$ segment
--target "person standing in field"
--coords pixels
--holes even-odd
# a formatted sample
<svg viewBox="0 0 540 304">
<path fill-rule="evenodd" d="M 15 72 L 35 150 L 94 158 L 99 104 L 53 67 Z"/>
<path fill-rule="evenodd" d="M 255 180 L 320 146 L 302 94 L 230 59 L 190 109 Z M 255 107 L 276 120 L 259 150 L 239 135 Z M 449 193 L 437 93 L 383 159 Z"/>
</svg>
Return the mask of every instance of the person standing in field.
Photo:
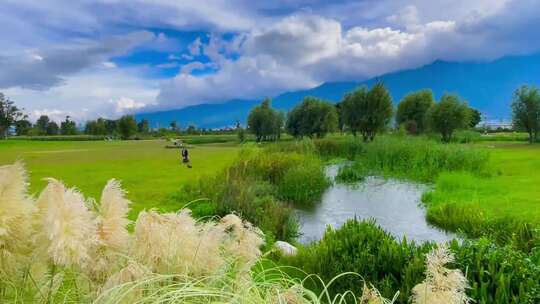
<svg viewBox="0 0 540 304">
<path fill-rule="evenodd" d="M 191 168 L 192 167 L 189 159 L 189 153 L 186 147 L 182 147 L 181 153 L 182 157 L 182 162 L 189 168 Z"/>
</svg>

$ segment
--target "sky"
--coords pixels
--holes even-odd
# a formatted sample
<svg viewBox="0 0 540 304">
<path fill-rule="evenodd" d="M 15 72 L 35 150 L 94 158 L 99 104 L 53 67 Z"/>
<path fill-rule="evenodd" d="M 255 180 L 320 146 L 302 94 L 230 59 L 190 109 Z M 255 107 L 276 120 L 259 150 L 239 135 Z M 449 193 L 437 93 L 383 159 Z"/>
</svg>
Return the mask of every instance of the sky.
<svg viewBox="0 0 540 304">
<path fill-rule="evenodd" d="M 58 122 L 68 115 L 81 122 L 98 117 L 115 118 L 125 114 L 181 108 L 202 103 L 214 103 L 234 99 L 256 99 L 294 90 L 311 88 L 328 81 L 358 81 L 395 71 L 419 67 L 437 60 L 460 61 L 489 61 L 508 55 L 529 54 L 540 50 L 540 0 L 362 0 L 358 1 L 294 0 L 257 1 L 247 0 L 109 0 L 92 1 L 79 0 L 0 0 L 0 91 L 26 111 L 32 120 L 45 113 Z"/>
</svg>

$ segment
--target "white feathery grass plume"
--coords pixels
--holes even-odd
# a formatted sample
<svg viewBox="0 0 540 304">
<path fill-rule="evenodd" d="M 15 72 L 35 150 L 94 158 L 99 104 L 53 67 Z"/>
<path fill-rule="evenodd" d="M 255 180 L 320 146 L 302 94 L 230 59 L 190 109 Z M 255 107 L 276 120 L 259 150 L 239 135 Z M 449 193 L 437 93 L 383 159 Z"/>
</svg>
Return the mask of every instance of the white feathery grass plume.
<svg viewBox="0 0 540 304">
<path fill-rule="evenodd" d="M 17 162 L 12 165 L 0 166 L 0 281 L 15 278 L 19 274 L 18 270 L 25 265 L 25 258 L 32 250 L 30 238 L 32 234 L 31 216 L 35 209 L 32 202 L 27 193 L 28 184 L 26 172 L 21 162 Z"/>
<path fill-rule="evenodd" d="M 101 243 L 110 248 L 122 252 L 126 252 L 130 240 L 130 236 L 127 227 L 130 223 L 127 217 L 128 216 L 130 201 L 125 198 L 125 192 L 121 187 L 120 182 L 114 179 L 110 179 L 103 190 L 100 202 L 98 221 L 98 238 Z"/>
<path fill-rule="evenodd" d="M 261 255 L 260 248 L 264 243 L 264 235 L 257 227 L 253 226 L 248 222 L 244 222 L 237 216 L 233 214 L 229 214 L 221 219 L 220 224 L 225 227 L 225 231 L 229 233 L 229 237 L 225 245 L 225 249 L 229 255 L 237 259 L 241 271 L 249 270 Z"/>
<path fill-rule="evenodd" d="M 37 204 L 39 210 L 42 233 L 42 238 L 46 243 L 47 253 L 54 263 L 61 266 L 75 266 L 84 267 L 90 260 L 89 252 L 97 243 L 96 233 L 97 229 L 96 222 L 93 215 L 87 207 L 83 196 L 74 188 L 68 189 L 60 182 L 51 178 L 48 185 L 39 197 Z"/>
<path fill-rule="evenodd" d="M 194 220 L 190 215 L 189 211 L 183 211 L 179 213 L 173 213 L 159 214 L 153 210 L 140 212 L 135 227 L 134 255 L 137 259 L 153 271 L 162 274 L 188 274 L 193 267 L 192 263 L 198 241 L 198 229 Z"/>
<path fill-rule="evenodd" d="M 414 304 L 460 304 L 469 303 L 469 299 L 466 294 L 465 291 L 468 286 L 467 280 L 460 269 L 449 269 L 444 266 L 454 261 L 454 256 L 450 251 L 447 245 L 445 244 L 434 249 L 427 255 L 426 266 L 426 278 L 423 283 L 419 284 L 413 288 L 413 293 L 412 300 Z"/>
<path fill-rule="evenodd" d="M 125 198 L 125 192 L 117 180 L 110 179 L 104 188 L 102 194 L 99 208 L 97 221 L 98 229 L 97 231 L 98 245 L 92 253 L 92 257 L 93 262 L 86 271 L 96 284 L 105 282 L 110 275 L 119 270 L 125 260 L 125 257 L 128 251 L 131 238 L 127 228 L 131 221 L 127 218 L 131 202 Z"/>
<path fill-rule="evenodd" d="M 369 287 L 364 283 L 362 294 L 360 301 L 361 304 L 381 304 L 385 303 L 383 298 L 380 294 L 377 289 L 372 286 L 371 288 Z"/>
</svg>

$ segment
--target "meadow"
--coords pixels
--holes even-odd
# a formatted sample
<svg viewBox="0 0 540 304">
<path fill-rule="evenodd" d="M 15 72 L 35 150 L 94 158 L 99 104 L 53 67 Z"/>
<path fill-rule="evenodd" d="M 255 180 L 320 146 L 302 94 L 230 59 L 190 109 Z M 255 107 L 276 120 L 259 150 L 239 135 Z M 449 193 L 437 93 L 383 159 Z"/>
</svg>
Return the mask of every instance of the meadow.
<svg viewBox="0 0 540 304">
<path fill-rule="evenodd" d="M 239 150 L 238 145 L 220 143 L 194 146 L 191 152 L 191 160 L 194 168 L 190 169 L 180 163 L 180 153 L 178 149 L 166 149 L 167 141 L 163 140 L 119 141 L 40 141 L 10 140 L 0 142 L 0 165 L 10 164 L 17 160 L 23 161 L 29 171 L 30 193 L 38 193 L 46 186 L 45 177 L 53 177 L 78 188 L 89 197 L 98 198 L 105 183 L 111 178 L 119 179 L 128 193 L 127 197 L 134 202 L 130 217 L 135 218 L 138 212 L 145 208 L 156 208 L 166 211 L 176 210 L 180 207 L 171 202 L 170 195 L 178 190 L 181 185 L 202 176 L 217 172 L 227 166 L 236 156 Z"/>
</svg>

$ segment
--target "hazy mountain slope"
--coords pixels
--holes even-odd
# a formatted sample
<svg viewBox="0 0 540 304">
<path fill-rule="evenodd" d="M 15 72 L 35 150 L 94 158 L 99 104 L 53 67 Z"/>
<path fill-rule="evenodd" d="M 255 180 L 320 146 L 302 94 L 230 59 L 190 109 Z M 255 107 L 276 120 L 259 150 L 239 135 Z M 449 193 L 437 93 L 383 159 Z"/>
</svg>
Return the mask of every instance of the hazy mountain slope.
<svg viewBox="0 0 540 304">
<path fill-rule="evenodd" d="M 510 101 L 514 90 L 521 84 L 529 84 L 540 85 L 540 53 L 528 56 L 506 57 L 492 62 L 480 63 L 462 63 L 438 61 L 420 68 L 393 73 L 361 82 L 338 82 L 326 83 L 311 89 L 284 93 L 273 98 L 273 104 L 276 108 L 286 111 L 294 106 L 306 96 L 316 96 L 331 101 L 338 101 L 348 92 L 360 85 L 371 85 L 381 79 L 390 90 L 396 104 L 408 92 L 430 87 L 438 99 L 444 92 L 457 93 L 467 100 L 471 106 L 479 109 L 491 119 L 510 117 Z M 234 125 L 237 119 L 244 123 L 249 110 L 259 102 L 255 100 L 232 100 L 218 104 L 202 104 L 181 109 L 150 113 L 142 113 L 137 115 L 138 119 L 146 118 L 150 120 L 153 127 L 160 126 L 167 126 L 174 119 L 183 127 L 190 123 L 195 124 L 200 127 L 212 128 Z"/>
</svg>

